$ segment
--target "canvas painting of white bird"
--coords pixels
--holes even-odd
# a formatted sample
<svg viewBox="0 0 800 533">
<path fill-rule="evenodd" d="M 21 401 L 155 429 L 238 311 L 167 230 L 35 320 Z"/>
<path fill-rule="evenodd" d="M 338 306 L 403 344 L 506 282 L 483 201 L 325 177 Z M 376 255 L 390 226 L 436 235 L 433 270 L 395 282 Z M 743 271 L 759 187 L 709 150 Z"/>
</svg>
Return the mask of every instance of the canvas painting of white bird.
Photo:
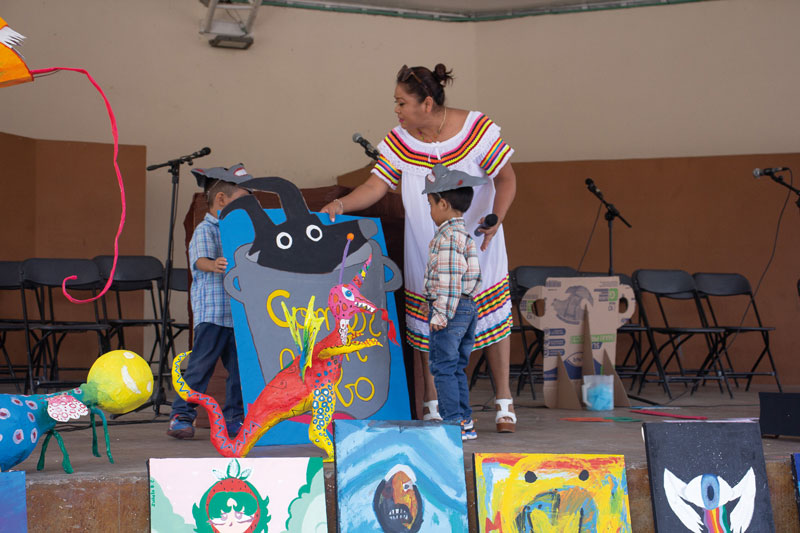
<svg viewBox="0 0 800 533">
<path fill-rule="evenodd" d="M 646 423 L 643 428 L 646 448 L 655 526 L 656 532 L 727 533 L 769 533 L 775 531 L 759 426 L 755 423 L 723 422 L 709 422 L 683 423 Z"/>
</svg>

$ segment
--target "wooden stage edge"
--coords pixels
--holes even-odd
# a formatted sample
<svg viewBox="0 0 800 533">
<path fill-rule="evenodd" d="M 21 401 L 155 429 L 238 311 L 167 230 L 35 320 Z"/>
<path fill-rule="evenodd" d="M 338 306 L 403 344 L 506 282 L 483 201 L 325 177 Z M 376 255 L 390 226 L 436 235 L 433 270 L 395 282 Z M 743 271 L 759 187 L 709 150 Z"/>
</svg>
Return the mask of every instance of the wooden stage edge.
<svg viewBox="0 0 800 533">
<path fill-rule="evenodd" d="M 16 468 L 26 471 L 29 532 L 74 530 L 108 532 L 149 532 L 149 485 L 146 460 L 155 457 L 218 457 L 210 442 L 208 429 L 198 429 L 194 440 L 180 441 L 165 436 L 169 409 L 165 407 L 157 418 L 152 411 L 125 415 L 110 430 L 115 464 L 110 464 L 105 456 L 98 458 L 91 455 L 91 435 L 88 430 L 67 431 L 62 434 L 76 472 L 66 475 L 61 468 L 61 453 L 53 442 L 49 448 L 45 470 L 36 471 L 39 449 Z M 467 486 L 470 532 L 478 532 L 474 493 L 473 452 L 621 454 L 625 456 L 632 530 L 638 533 L 654 532 L 646 456 L 642 434 L 642 422 L 663 422 L 666 418 L 632 413 L 627 409 L 617 409 L 610 413 L 616 417 L 633 417 L 641 422 L 573 422 L 564 418 L 581 416 L 581 411 L 543 408 L 540 389 L 535 400 L 527 388 L 514 402 L 519 420 L 515 434 L 499 434 L 495 431 L 491 388 L 486 380 L 480 380 L 471 395 L 478 440 L 464 442 L 465 475 Z M 712 386 L 706 386 L 693 395 L 682 392 L 673 402 L 667 402 L 657 387 L 650 385 L 644 391 L 648 400 L 664 404 L 662 413 L 722 420 L 759 417 L 758 390 L 774 390 L 771 386 L 756 386 L 749 392 L 739 389 L 732 400 Z M 800 437 L 762 438 L 776 531 L 781 533 L 800 532 L 790 455 L 800 451 Z M 292 446 L 255 447 L 248 457 L 321 456 L 319 450 L 309 444 Z M 325 464 L 325 477 L 329 532 L 336 532 L 336 499 L 334 465 Z M 284 526 L 276 524 L 276 531 Z"/>
</svg>

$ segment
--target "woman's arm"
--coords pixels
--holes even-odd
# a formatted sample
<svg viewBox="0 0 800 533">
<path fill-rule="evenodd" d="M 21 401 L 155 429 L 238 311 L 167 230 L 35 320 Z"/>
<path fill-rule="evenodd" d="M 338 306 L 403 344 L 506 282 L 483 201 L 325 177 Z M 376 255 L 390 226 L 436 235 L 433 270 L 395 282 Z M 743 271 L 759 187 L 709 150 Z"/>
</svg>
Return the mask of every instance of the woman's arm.
<svg viewBox="0 0 800 533">
<path fill-rule="evenodd" d="M 485 251 L 504 220 L 516 194 L 516 176 L 511 163 L 507 163 L 500 170 L 494 179 L 494 183 L 496 191 L 493 208 L 493 213 L 497 215 L 498 221 L 493 227 L 478 230 L 484 234 L 484 238 L 480 248 Z"/>
<path fill-rule="evenodd" d="M 347 212 L 363 210 L 379 201 L 389 191 L 389 185 L 373 173 L 367 180 L 347 195 L 339 199 L 334 200 L 322 208 L 320 212 L 329 214 L 330 219 L 333 223 L 337 214 L 342 214 Z"/>
</svg>

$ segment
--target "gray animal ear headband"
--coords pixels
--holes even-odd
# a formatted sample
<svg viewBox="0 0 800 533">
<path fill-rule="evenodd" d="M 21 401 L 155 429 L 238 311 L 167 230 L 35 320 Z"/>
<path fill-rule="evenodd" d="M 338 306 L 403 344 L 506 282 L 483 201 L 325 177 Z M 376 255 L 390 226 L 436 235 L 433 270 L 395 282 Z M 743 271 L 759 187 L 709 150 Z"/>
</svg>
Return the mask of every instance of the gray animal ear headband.
<svg viewBox="0 0 800 533">
<path fill-rule="evenodd" d="M 431 173 L 426 178 L 426 183 L 422 194 L 438 193 L 463 187 L 473 187 L 483 185 L 489 183 L 488 179 L 471 175 L 459 170 L 451 169 L 438 162 L 433 168 Z"/>
<path fill-rule="evenodd" d="M 196 179 L 198 186 L 205 190 L 214 182 L 211 180 L 220 180 L 225 181 L 239 185 L 248 180 L 254 177 L 247 172 L 242 163 L 239 163 L 228 168 L 222 167 L 216 167 L 204 169 L 202 168 L 197 168 L 190 170 Z"/>
</svg>

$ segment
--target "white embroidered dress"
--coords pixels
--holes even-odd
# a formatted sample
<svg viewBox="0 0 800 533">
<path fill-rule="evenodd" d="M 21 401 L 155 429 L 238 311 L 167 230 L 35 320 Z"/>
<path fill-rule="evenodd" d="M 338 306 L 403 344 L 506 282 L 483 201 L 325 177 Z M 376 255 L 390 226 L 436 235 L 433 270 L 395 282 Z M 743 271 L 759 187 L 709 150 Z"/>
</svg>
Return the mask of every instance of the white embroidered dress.
<svg viewBox="0 0 800 533">
<path fill-rule="evenodd" d="M 458 135 L 441 142 L 426 143 L 416 139 L 400 126 L 395 127 L 378 146 L 380 153 L 378 162 L 372 171 L 394 190 L 403 178 L 402 195 L 406 218 L 404 236 L 405 255 L 404 268 L 407 331 L 406 340 L 415 348 L 428 351 L 428 330 L 427 317 L 419 310 L 424 301 L 424 270 L 427 264 L 429 244 L 437 228 L 431 217 L 427 197 L 422 194 L 427 176 L 437 162 L 473 175 L 494 178 L 511 157 L 513 149 L 506 144 L 500 135 L 500 128 L 481 112 L 471 111 Z M 482 275 L 482 291 L 475 297 L 479 313 L 475 346 L 476 350 L 494 343 L 510 335 L 511 309 L 508 281 L 508 263 L 502 225 L 485 252 L 478 251 Z M 495 188 L 493 182 L 476 188 L 472 205 L 464 215 L 467 230 L 474 232 L 481 218 L 492 212 L 495 196 Z M 483 238 L 476 238 L 476 244 L 480 247 Z"/>
</svg>

